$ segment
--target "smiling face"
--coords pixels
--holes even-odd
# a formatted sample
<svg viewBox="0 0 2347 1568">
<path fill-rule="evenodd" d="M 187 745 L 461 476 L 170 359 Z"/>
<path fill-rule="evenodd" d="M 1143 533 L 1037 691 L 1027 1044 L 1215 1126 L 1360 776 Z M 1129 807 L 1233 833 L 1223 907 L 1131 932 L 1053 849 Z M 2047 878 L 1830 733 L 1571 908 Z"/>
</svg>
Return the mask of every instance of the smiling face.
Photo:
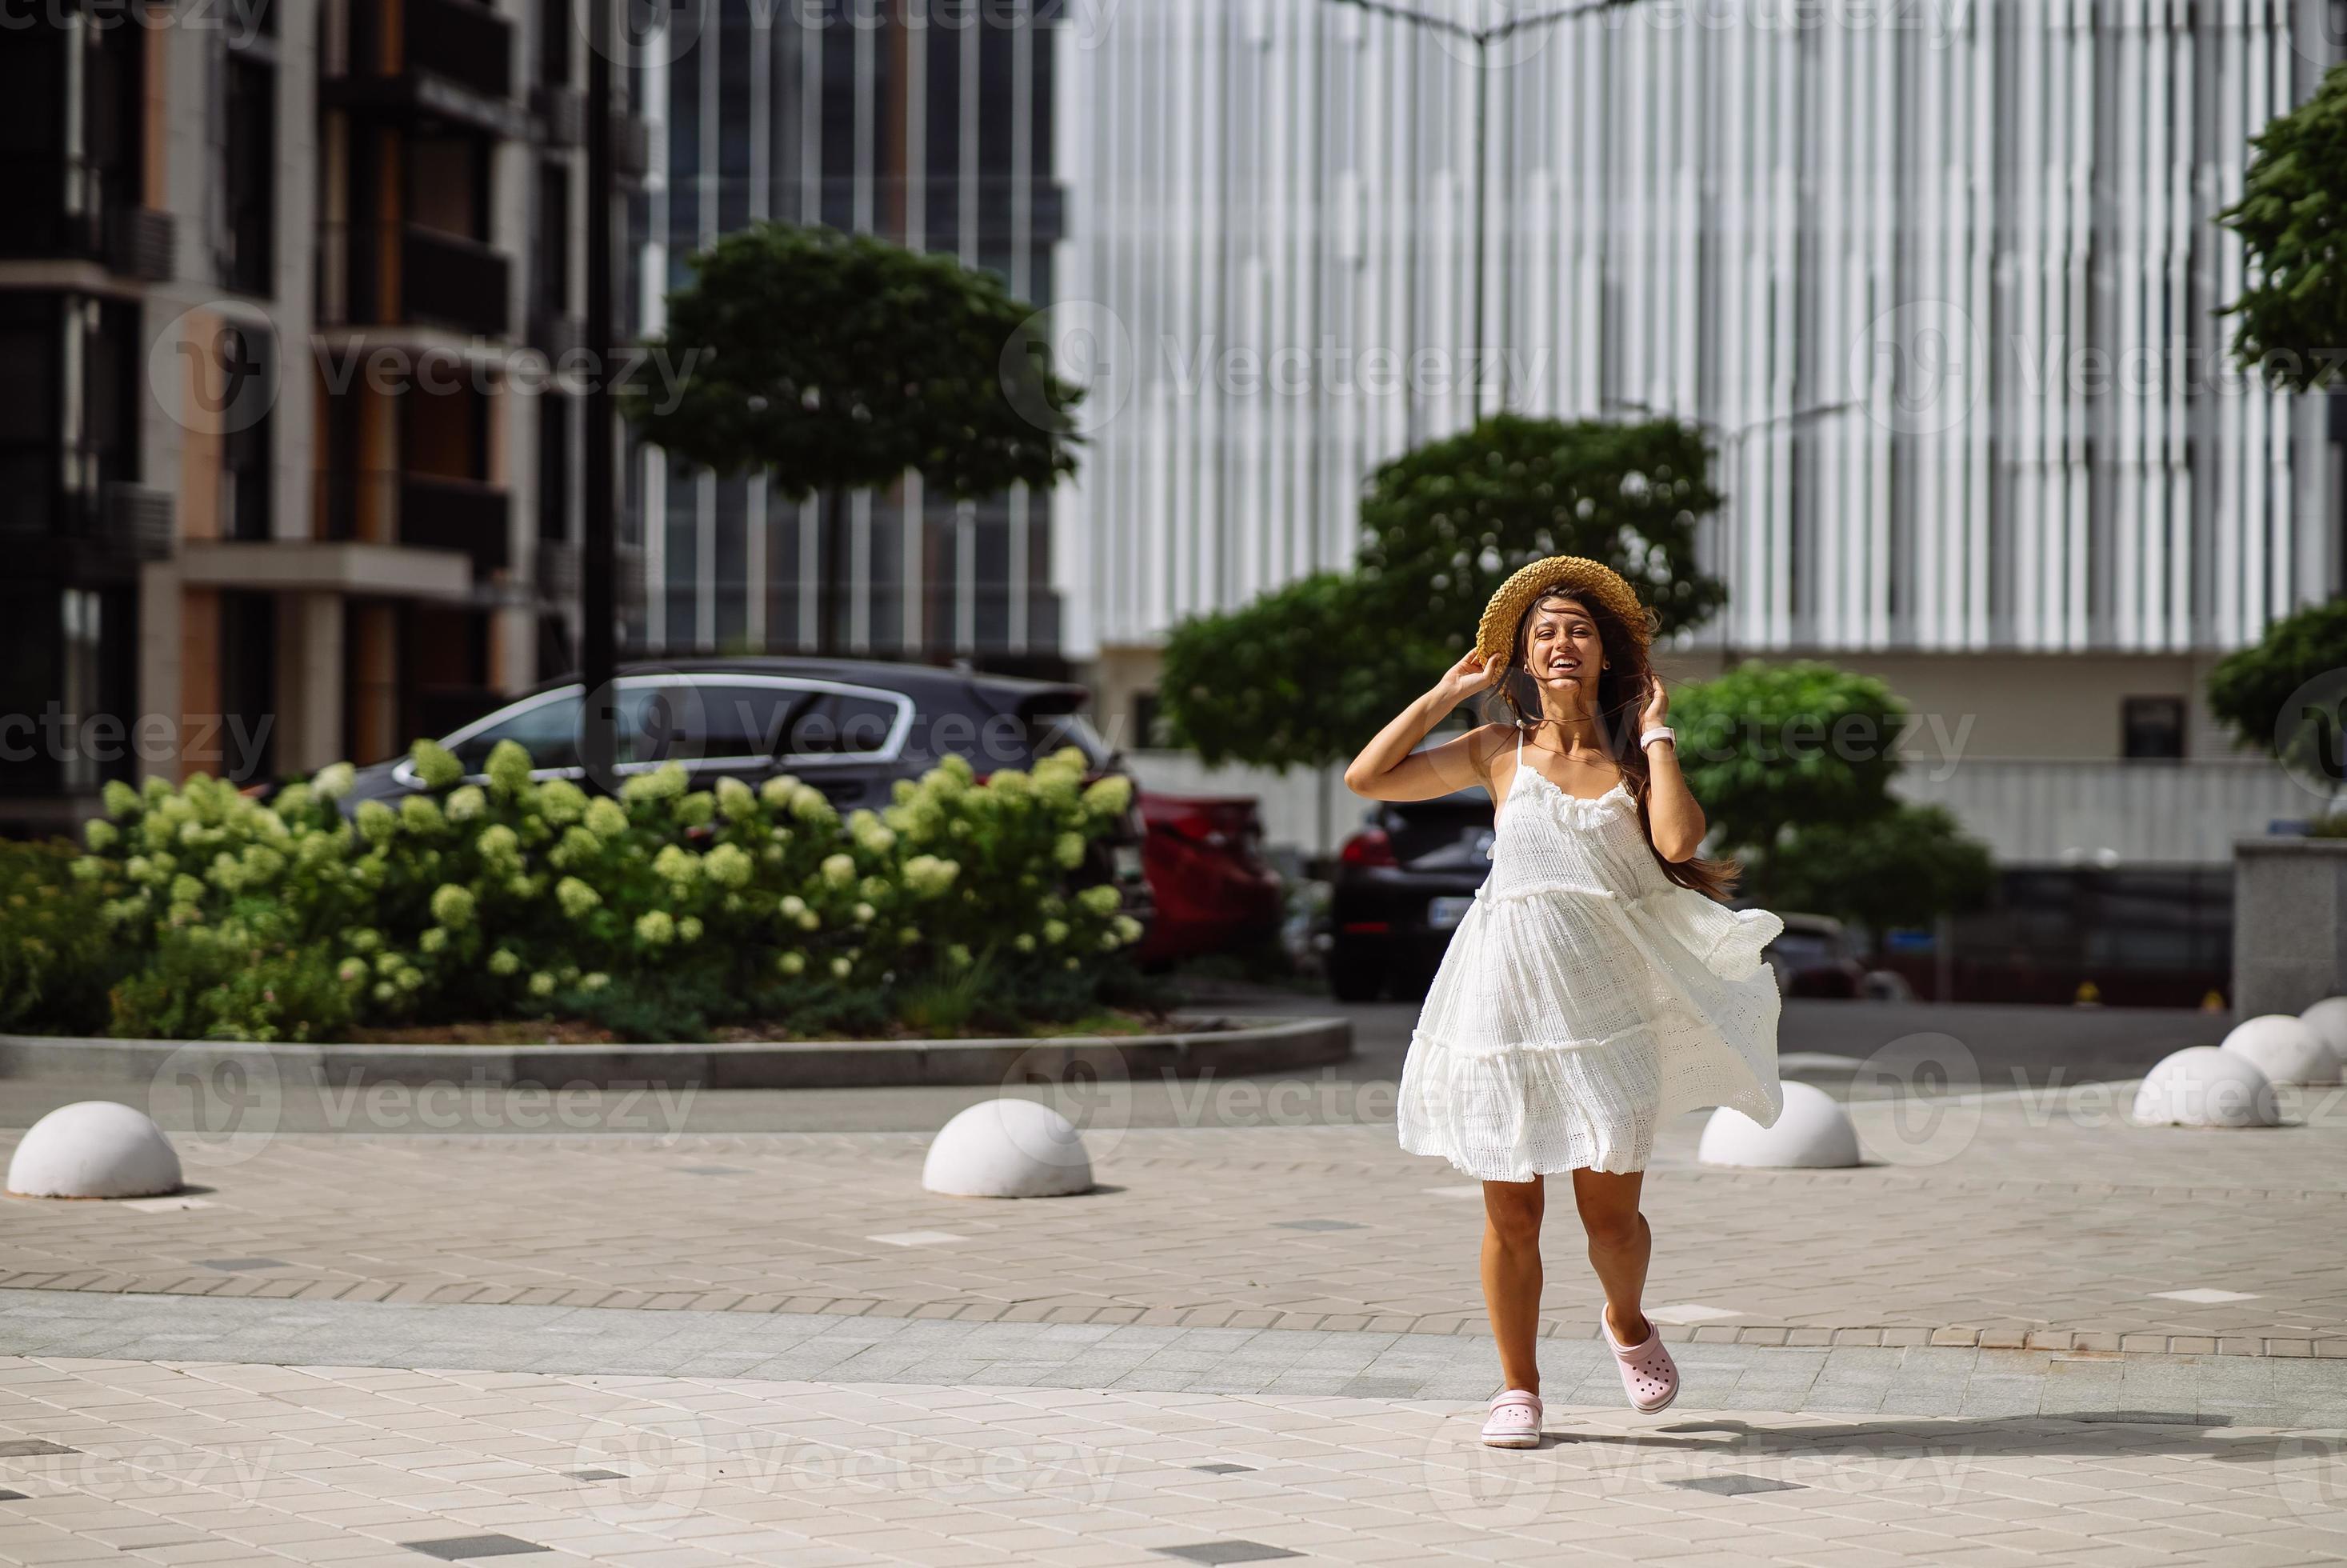
<svg viewBox="0 0 2347 1568">
<path fill-rule="evenodd" d="M 1596 621 L 1578 600 L 1556 593 L 1540 599 L 1526 614 L 1518 642 L 1518 663 L 1542 686 L 1566 689 L 1584 683 L 1594 687 L 1606 657 Z"/>
</svg>

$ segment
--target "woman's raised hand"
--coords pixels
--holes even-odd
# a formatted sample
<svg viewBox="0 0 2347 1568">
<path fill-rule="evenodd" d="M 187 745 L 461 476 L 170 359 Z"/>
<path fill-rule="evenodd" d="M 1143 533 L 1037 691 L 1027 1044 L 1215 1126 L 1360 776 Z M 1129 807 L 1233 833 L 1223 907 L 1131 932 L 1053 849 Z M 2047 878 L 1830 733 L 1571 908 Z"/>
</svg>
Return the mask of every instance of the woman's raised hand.
<svg viewBox="0 0 2347 1568">
<path fill-rule="evenodd" d="M 1487 661 L 1479 651 L 1471 649 L 1443 674 L 1436 688 L 1450 703 L 1455 704 L 1492 684 L 1500 671 L 1500 662 L 1495 660 Z"/>
<path fill-rule="evenodd" d="M 1642 705 L 1641 717 L 1641 729 L 1651 729 L 1665 725 L 1668 706 L 1668 696 L 1660 675 L 1649 671 L 1645 678 L 1646 684 Z"/>
</svg>

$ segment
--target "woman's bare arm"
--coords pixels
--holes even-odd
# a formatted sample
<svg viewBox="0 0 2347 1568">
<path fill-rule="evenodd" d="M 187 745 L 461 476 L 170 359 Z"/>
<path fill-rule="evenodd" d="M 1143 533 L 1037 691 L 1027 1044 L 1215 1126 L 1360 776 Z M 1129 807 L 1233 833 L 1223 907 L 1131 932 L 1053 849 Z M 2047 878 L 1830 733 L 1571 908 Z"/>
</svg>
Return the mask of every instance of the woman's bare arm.
<svg viewBox="0 0 2347 1568">
<path fill-rule="evenodd" d="M 1346 769 L 1346 787 L 1368 798 L 1391 801 L 1427 800 L 1488 782 L 1475 749 L 1479 730 L 1423 751 L 1412 750 L 1459 703 L 1491 682 L 1493 673 L 1484 668 L 1481 657 L 1471 650 L 1427 692 L 1415 700 L 1380 731 Z"/>
<path fill-rule="evenodd" d="M 1645 750 L 1649 768 L 1648 819 L 1655 849 L 1674 864 L 1690 859 L 1697 853 L 1707 828 L 1706 816 L 1683 777 L 1673 741 L 1660 741 Z M 1659 676 L 1649 676 L 1650 685 L 1641 714 L 1641 732 L 1666 723 L 1667 697 Z"/>
</svg>

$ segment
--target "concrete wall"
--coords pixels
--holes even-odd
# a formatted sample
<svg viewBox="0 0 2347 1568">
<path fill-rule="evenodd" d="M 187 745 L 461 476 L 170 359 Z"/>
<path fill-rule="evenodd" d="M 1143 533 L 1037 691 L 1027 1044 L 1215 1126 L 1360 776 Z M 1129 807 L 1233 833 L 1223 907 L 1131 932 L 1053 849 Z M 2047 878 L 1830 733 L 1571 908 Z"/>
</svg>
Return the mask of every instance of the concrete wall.
<svg viewBox="0 0 2347 1568">
<path fill-rule="evenodd" d="M 2234 977 L 2234 1016 L 2244 1019 L 2271 1012 L 2297 1013 L 2321 998 L 2347 993 L 2347 839 L 2247 838 L 2237 843 Z"/>
</svg>

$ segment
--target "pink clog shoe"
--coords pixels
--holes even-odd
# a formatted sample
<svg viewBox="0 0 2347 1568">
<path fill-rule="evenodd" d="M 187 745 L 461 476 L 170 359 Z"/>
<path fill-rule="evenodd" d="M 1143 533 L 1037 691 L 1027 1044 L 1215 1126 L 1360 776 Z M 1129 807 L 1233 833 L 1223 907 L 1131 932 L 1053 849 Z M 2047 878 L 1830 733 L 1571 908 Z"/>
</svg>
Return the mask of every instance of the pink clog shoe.
<svg viewBox="0 0 2347 1568">
<path fill-rule="evenodd" d="M 1515 1449 L 1538 1448 L 1541 1439 L 1542 1402 L 1538 1395 L 1521 1389 L 1508 1389 L 1491 1401 L 1487 1419 L 1481 1430 L 1481 1441 L 1487 1446 Z"/>
<path fill-rule="evenodd" d="M 1604 1314 L 1601 1311 L 1601 1332 L 1616 1357 L 1624 1388 L 1633 1408 L 1642 1413 L 1655 1413 L 1668 1407 L 1676 1399 L 1679 1387 L 1678 1371 L 1661 1338 L 1659 1329 L 1649 1321 L 1649 1335 L 1642 1344 L 1627 1348 L 1614 1338 Z"/>
</svg>

